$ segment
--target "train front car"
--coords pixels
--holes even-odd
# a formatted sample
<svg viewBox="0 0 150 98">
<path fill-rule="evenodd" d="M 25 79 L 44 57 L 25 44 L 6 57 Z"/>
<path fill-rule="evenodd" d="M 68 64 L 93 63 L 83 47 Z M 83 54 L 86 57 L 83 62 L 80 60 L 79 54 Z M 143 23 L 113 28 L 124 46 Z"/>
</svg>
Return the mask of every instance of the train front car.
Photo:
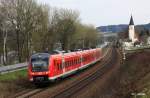
<svg viewBox="0 0 150 98">
<path fill-rule="evenodd" d="M 29 80 L 34 83 L 39 83 L 48 82 L 49 71 L 50 59 L 50 54 L 46 53 L 38 53 L 36 54 L 35 54 L 31 56 L 29 64 L 28 69 Z"/>
</svg>

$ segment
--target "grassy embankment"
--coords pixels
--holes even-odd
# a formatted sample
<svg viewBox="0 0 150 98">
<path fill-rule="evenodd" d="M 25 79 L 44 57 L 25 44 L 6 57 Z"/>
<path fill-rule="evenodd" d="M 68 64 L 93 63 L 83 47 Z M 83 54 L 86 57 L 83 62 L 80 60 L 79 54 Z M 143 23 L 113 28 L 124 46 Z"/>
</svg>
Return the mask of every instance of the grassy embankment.
<svg viewBox="0 0 150 98">
<path fill-rule="evenodd" d="M 33 87 L 31 83 L 28 81 L 27 74 L 27 69 L 23 69 L 25 70 L 21 70 L 13 72 L 12 72 L 5 74 L 0 75 L 0 91 L 1 89 L 0 94 L 0 98 L 7 98 L 7 97 L 12 95 L 16 93 L 21 91 L 23 89 L 31 88 Z"/>
<path fill-rule="evenodd" d="M 27 76 L 27 69 L 25 69 L 17 71 L 4 74 L 1 74 L 0 77 L 0 81 L 5 81 L 14 80 L 22 78 L 26 78 Z"/>
</svg>

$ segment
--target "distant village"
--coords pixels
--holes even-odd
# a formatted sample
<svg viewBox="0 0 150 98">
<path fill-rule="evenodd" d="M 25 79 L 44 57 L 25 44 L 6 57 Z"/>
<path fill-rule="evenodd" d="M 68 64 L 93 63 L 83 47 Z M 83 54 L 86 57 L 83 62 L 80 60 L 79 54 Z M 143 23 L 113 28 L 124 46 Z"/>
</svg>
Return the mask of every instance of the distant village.
<svg viewBox="0 0 150 98">
<path fill-rule="evenodd" d="M 148 48 L 149 48 L 150 42 L 150 35 L 148 30 L 146 30 L 143 32 L 144 31 L 138 32 L 136 32 L 133 17 L 131 16 L 128 29 L 128 33 L 127 37 L 126 37 L 122 40 L 123 42 L 123 46 L 124 44 L 125 49 L 130 50 L 134 49 L 136 48 L 134 47 L 139 47 L 135 49 Z"/>
<path fill-rule="evenodd" d="M 132 14 L 129 22 L 129 25 L 113 25 L 105 26 L 97 27 L 97 30 L 101 33 L 103 34 L 105 41 L 112 41 L 112 39 L 114 40 L 118 39 L 118 40 L 120 39 L 123 43 L 124 46 L 129 49 L 129 48 L 138 47 L 149 47 L 150 43 L 150 24 L 142 25 L 136 25 L 135 26 L 134 21 Z"/>
</svg>

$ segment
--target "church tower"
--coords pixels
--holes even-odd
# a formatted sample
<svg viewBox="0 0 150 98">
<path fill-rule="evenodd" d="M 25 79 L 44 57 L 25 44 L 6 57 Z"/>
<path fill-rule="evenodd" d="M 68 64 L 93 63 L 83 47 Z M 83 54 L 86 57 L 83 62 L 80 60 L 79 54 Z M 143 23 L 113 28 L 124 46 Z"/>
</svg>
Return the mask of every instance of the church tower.
<svg viewBox="0 0 150 98">
<path fill-rule="evenodd" d="M 133 43 L 137 41 L 138 41 L 138 39 L 135 32 L 134 23 L 132 15 L 131 16 L 129 26 L 129 41 L 130 39 Z"/>
</svg>

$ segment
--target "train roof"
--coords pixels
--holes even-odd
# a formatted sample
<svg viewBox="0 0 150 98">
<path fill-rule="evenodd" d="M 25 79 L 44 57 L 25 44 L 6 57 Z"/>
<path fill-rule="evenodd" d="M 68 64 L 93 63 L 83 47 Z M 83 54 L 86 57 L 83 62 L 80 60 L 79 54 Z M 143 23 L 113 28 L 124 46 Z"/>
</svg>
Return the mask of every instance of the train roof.
<svg viewBox="0 0 150 98">
<path fill-rule="evenodd" d="M 89 50 L 75 51 L 71 52 L 67 52 L 67 53 L 63 51 L 53 51 L 49 53 L 36 53 L 31 56 L 31 58 L 42 57 L 43 58 L 48 57 L 52 55 L 58 57 L 56 56 L 60 57 L 58 56 L 62 54 L 67 55 L 71 55 L 69 54 L 74 55 L 82 53 L 86 53 L 87 51 L 91 52 L 89 51 L 94 50 L 96 49 L 91 49 Z"/>
<path fill-rule="evenodd" d="M 37 53 L 35 54 L 34 54 L 30 57 L 33 58 L 40 57 L 45 58 L 50 56 L 50 54 L 48 53 Z"/>
</svg>

